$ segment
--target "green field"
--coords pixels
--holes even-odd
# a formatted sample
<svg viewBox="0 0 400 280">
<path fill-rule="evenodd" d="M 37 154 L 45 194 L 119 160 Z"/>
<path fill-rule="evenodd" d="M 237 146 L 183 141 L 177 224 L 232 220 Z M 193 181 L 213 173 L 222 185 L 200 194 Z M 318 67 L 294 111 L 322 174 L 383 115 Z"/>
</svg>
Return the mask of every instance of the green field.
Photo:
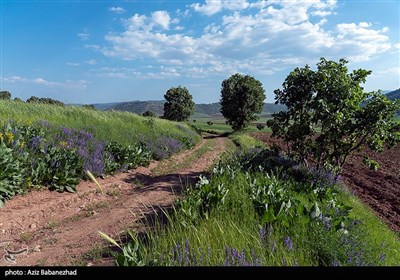
<svg viewBox="0 0 400 280">
<path fill-rule="evenodd" d="M 214 132 L 218 133 L 233 132 L 233 131 L 230 126 L 226 124 L 226 119 L 221 116 L 222 117 L 206 116 L 208 115 L 204 116 L 198 117 L 193 116 L 189 119 L 188 123 L 192 124 L 193 125 L 199 129 L 203 131 Z M 259 130 L 257 129 L 256 125 L 260 123 L 266 125 L 266 123 L 266 121 L 271 118 L 268 118 L 262 117 L 256 121 L 252 122 L 245 131 L 248 132 L 257 131 L 261 131 Z M 271 130 L 266 126 L 265 127 L 262 131 L 265 132 L 270 132 Z M 207 124 L 208 121 L 212 122 L 212 125 Z"/>
</svg>

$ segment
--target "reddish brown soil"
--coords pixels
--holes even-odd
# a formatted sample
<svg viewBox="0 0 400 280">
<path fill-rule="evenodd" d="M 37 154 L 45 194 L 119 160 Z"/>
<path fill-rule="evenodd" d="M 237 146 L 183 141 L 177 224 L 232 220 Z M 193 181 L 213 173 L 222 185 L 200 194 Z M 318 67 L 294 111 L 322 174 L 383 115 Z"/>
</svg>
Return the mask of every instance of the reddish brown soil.
<svg viewBox="0 0 400 280">
<path fill-rule="evenodd" d="M 4 208 L 0 209 L 0 248 L 15 250 L 28 246 L 29 251 L 27 255 L 16 255 L 16 265 L 3 260 L 3 250 L 0 251 L 0 265 L 6 266 L 59 265 L 86 265 L 82 260 L 84 254 L 94 254 L 95 249 L 109 245 L 99 235 L 98 230 L 102 231 L 117 239 L 128 229 L 132 228 L 135 222 L 157 209 L 171 205 L 178 196 L 183 182 L 196 180 L 199 175 L 205 172 L 221 154 L 226 148 L 226 139 L 222 138 L 214 139 L 205 139 L 194 149 L 178 154 L 169 159 L 170 165 L 182 163 L 208 141 L 213 141 L 212 148 L 201 156 L 188 163 L 185 167 L 168 174 L 160 176 L 152 172 L 161 162 L 152 162 L 148 168 L 141 167 L 126 173 L 117 174 L 104 179 L 98 179 L 105 193 L 100 192 L 92 181 L 82 181 L 77 187 L 77 193 L 58 193 L 45 190 L 33 191 L 24 195 L 18 196 L 7 202 Z M 92 265 L 113 265 L 112 261 L 101 258 Z"/>
<path fill-rule="evenodd" d="M 400 145 L 397 145 L 394 149 L 386 150 L 382 153 L 376 153 L 367 149 L 352 156 L 348 160 L 343 169 L 343 180 L 350 190 L 366 204 L 370 206 L 379 217 L 393 230 L 400 234 Z M 283 142 L 275 138 L 270 138 L 271 133 L 253 132 L 252 136 L 262 141 L 268 145 L 277 144 L 282 146 Z M 372 159 L 378 162 L 382 166 L 376 171 L 372 171 L 362 163 L 363 155 L 366 154 Z"/>
</svg>

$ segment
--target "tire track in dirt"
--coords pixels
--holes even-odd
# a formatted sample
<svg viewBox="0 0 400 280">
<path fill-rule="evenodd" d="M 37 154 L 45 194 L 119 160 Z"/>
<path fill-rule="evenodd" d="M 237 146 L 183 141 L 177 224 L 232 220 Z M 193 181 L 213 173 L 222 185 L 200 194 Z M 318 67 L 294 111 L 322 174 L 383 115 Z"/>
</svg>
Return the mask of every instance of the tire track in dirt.
<svg viewBox="0 0 400 280">
<path fill-rule="evenodd" d="M 217 137 L 205 139 L 192 150 L 185 151 L 170 158 L 170 162 L 176 165 L 181 164 L 204 145 L 211 144 L 212 148 L 182 168 L 171 174 L 155 176 L 152 172 L 161 162 L 152 162 L 148 168 L 140 167 L 128 173 L 122 173 L 103 179 L 98 180 L 104 191 L 104 195 L 97 190 L 95 184 L 89 181 L 82 181 L 77 187 L 77 193 L 58 193 L 45 190 L 33 191 L 24 195 L 18 196 L 7 202 L 4 208 L 0 209 L 0 246 L 9 249 L 18 249 L 24 246 L 28 246 L 30 252 L 26 255 L 16 256 L 17 264 L 7 263 L 1 255 L 0 265 L 16 265 L 20 266 L 45 265 L 76 265 L 84 254 L 97 246 L 101 246 L 105 244 L 98 234 L 99 229 L 116 238 L 122 233 L 133 226 L 135 222 L 141 218 L 143 214 L 151 212 L 153 208 L 170 206 L 176 199 L 181 187 L 181 183 L 188 182 L 195 182 L 199 175 L 207 171 L 226 149 L 226 138 Z"/>
</svg>

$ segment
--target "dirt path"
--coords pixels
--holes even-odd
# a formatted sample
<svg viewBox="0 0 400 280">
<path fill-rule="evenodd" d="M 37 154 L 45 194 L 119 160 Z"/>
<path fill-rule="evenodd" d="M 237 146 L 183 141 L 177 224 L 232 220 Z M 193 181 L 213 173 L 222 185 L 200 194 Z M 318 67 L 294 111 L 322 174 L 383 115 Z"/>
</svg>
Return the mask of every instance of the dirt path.
<svg viewBox="0 0 400 280">
<path fill-rule="evenodd" d="M 99 179 L 100 184 L 104 190 L 104 195 L 99 191 L 93 182 L 83 181 L 78 185 L 76 193 L 57 193 L 46 190 L 34 191 L 24 195 L 15 197 L 0 210 L 0 246 L 6 249 L 15 250 L 28 247 L 28 254 L 15 255 L 16 263 L 10 263 L 3 258 L 4 251 L 0 247 L 0 266 L 65 265 L 74 265 L 81 264 L 83 254 L 94 253 L 105 243 L 98 234 L 100 230 L 116 238 L 130 227 L 140 218 L 141 214 L 151 211 L 152 207 L 156 208 L 171 205 L 176 199 L 181 187 L 181 182 L 194 181 L 212 165 L 226 149 L 226 138 L 206 138 L 193 149 L 174 156 L 165 162 L 152 162 L 148 168 L 141 167 L 128 173 L 123 173 L 104 179 Z M 163 176 L 159 166 L 167 165 L 170 172 Z M 174 171 L 173 166 L 181 167 Z"/>
</svg>

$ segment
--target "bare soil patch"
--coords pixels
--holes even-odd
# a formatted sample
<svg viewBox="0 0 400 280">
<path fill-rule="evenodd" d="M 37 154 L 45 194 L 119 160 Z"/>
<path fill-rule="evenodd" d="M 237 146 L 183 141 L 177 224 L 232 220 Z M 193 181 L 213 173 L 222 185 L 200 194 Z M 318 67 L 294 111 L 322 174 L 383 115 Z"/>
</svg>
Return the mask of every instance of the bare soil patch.
<svg viewBox="0 0 400 280">
<path fill-rule="evenodd" d="M 342 175 L 344 183 L 348 186 L 348 188 L 375 212 L 390 228 L 400 234 L 400 144 L 393 149 L 387 150 L 381 153 L 372 152 L 371 150 L 366 149 L 350 157 L 344 167 Z M 275 138 L 271 138 L 271 133 L 255 132 L 250 135 L 270 146 L 276 144 L 284 147 L 284 143 L 280 140 Z M 366 154 L 372 159 L 378 162 L 382 166 L 376 171 L 372 171 L 362 163 L 363 155 Z"/>
<path fill-rule="evenodd" d="M 170 206 L 177 198 L 183 182 L 194 182 L 199 175 L 207 171 L 225 150 L 227 138 L 216 138 L 211 149 L 172 174 L 157 176 L 151 172 L 161 163 L 153 161 L 149 167 L 140 167 L 127 173 L 122 173 L 103 179 L 98 180 L 104 191 L 102 194 L 92 181 L 82 181 L 77 187 L 77 193 L 59 193 L 46 190 L 33 191 L 24 195 L 18 196 L 7 202 L 4 208 L 0 209 L 0 266 L 84 265 L 81 257 L 89 252 L 95 254 L 96 249 L 103 247 L 106 242 L 99 236 L 98 231 L 102 231 L 117 239 L 122 233 L 131 228 L 133 224 L 145 214 L 157 208 Z M 194 149 L 183 152 L 172 157 L 172 162 L 179 164 L 211 139 L 204 139 Z M 7 255 L 7 250 L 17 250 L 27 248 L 29 253 L 15 255 L 15 264 L 5 260 L 3 255 Z M 100 261 L 93 265 L 110 265 L 113 263 Z"/>
</svg>

